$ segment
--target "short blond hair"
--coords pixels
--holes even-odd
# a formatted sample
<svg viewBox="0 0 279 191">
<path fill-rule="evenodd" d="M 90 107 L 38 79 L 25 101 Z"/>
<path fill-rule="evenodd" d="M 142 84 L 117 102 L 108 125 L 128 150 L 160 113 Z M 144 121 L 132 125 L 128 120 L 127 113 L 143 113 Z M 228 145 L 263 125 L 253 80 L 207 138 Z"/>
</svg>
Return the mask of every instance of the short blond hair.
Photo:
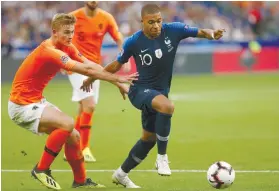
<svg viewBox="0 0 279 191">
<path fill-rule="evenodd" d="M 63 13 L 59 13 L 55 15 L 54 16 L 52 20 L 51 25 L 52 31 L 53 29 L 58 30 L 61 26 L 66 25 L 74 25 L 76 23 L 76 19 L 74 15 L 70 14 Z"/>
</svg>

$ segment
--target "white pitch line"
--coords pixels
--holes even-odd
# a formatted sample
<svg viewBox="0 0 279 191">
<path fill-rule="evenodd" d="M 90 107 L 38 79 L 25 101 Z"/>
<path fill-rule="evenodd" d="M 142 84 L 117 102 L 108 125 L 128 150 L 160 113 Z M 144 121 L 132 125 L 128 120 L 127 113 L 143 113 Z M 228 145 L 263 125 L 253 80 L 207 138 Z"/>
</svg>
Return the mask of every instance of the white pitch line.
<svg viewBox="0 0 279 191">
<path fill-rule="evenodd" d="M 279 170 L 237 170 L 234 172 L 239 173 L 279 173 Z M 172 172 L 177 173 L 204 173 L 208 171 L 206 170 L 182 170 L 174 169 L 176 170 L 172 170 Z M 32 170 L 28 170 L 10 169 L 2 169 L 1 172 L 29 172 Z M 113 172 L 116 170 L 111 170 L 107 169 L 109 170 L 87 170 L 87 172 Z M 134 172 L 157 172 L 157 170 L 131 170 Z M 70 170 L 58 169 L 54 169 L 53 172 L 73 172 Z"/>
</svg>

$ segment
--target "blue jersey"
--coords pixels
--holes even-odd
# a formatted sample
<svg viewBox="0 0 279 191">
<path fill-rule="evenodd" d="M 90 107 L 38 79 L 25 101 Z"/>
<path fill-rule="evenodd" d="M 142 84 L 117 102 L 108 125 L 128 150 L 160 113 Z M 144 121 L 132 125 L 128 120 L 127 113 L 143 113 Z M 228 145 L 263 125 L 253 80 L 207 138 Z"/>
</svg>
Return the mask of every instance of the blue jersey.
<svg viewBox="0 0 279 191">
<path fill-rule="evenodd" d="M 122 64 L 126 63 L 132 55 L 133 56 L 136 64 L 137 70 L 139 74 L 139 80 L 134 82 L 134 85 L 139 87 L 148 88 L 159 90 L 163 90 L 168 92 L 171 85 L 173 66 L 174 61 L 178 45 L 181 40 L 190 37 L 196 37 L 198 32 L 198 28 L 190 27 L 182 23 L 168 23 L 162 25 L 162 30 L 160 36 L 155 39 L 149 39 L 144 35 L 143 31 L 139 31 L 134 34 L 128 38 L 125 42 L 123 46 L 123 50 L 118 56 L 117 61 Z"/>
</svg>

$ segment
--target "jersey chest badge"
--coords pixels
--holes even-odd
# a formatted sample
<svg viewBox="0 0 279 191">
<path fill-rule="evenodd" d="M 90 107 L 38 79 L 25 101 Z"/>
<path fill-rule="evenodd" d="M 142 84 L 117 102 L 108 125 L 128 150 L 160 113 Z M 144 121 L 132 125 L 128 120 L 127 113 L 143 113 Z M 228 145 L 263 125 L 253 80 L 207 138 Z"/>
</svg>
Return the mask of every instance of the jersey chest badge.
<svg viewBox="0 0 279 191">
<path fill-rule="evenodd" d="M 162 55 L 162 50 L 161 49 L 157 49 L 156 51 L 155 49 L 155 55 L 159 60 L 161 58 L 163 54 Z"/>
</svg>

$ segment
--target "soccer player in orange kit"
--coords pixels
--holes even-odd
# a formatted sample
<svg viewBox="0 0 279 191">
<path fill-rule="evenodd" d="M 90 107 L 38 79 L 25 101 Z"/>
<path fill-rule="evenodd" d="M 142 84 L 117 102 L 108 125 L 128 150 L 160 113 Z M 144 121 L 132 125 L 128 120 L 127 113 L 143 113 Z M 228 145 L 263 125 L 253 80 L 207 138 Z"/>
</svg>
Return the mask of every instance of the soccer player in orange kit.
<svg viewBox="0 0 279 191">
<path fill-rule="evenodd" d="M 114 40 L 117 44 L 120 51 L 122 47 L 123 39 L 121 34 L 118 30 L 118 27 L 116 22 L 112 15 L 102 9 L 98 8 L 98 3 L 95 1 L 90 1 L 85 3 L 85 7 L 79 9 L 71 13 L 76 17 L 77 21 L 75 27 L 75 34 L 73 38 L 73 43 L 82 54 L 88 59 L 93 62 L 97 64 L 101 64 L 101 54 L 102 42 L 104 37 L 107 32 Z M 90 149 L 90 143 L 92 120 L 95 108 L 98 101 L 99 95 L 100 80 L 95 80 L 93 84 L 93 89 L 89 92 L 83 92 L 80 88 L 83 82 L 87 77 L 81 74 L 73 73 L 68 76 L 73 88 L 72 101 L 79 103 L 79 109 L 75 124 L 75 128 L 79 131 L 81 139 L 81 144 L 85 161 L 86 162 L 95 162 L 96 160 L 92 153 Z M 128 61 L 124 66 L 124 71 L 128 72 L 131 68 L 130 64 Z M 64 157 L 66 159 L 65 154 Z"/>
<path fill-rule="evenodd" d="M 27 56 L 18 70 L 13 81 L 8 106 L 8 112 L 11 119 L 19 126 L 36 134 L 48 134 L 44 150 L 40 160 L 31 172 L 31 175 L 47 187 L 57 190 L 62 189 L 52 176 L 49 169 L 55 158 L 59 153 L 65 143 L 65 152 L 69 163 L 72 169 L 74 177 L 73 188 L 83 187 L 88 188 L 103 187 L 105 186 L 93 182 L 90 178 L 86 178 L 85 166 L 80 143 L 80 137 L 78 131 L 74 129 L 74 120 L 59 110 L 57 107 L 46 101 L 42 94 L 44 89 L 50 80 L 62 69 L 70 72 L 74 72 L 95 78 L 108 81 L 118 86 L 123 96 L 127 90 L 121 83 L 128 83 L 137 78 L 137 74 L 133 74 L 126 76 L 120 76 L 104 72 L 102 67 L 93 63 L 80 54 L 75 46 L 71 43 L 74 33 L 74 27 L 76 20 L 73 15 L 61 13 L 54 16 L 51 23 L 52 31 L 51 37 L 43 42 L 33 51 Z"/>
</svg>

